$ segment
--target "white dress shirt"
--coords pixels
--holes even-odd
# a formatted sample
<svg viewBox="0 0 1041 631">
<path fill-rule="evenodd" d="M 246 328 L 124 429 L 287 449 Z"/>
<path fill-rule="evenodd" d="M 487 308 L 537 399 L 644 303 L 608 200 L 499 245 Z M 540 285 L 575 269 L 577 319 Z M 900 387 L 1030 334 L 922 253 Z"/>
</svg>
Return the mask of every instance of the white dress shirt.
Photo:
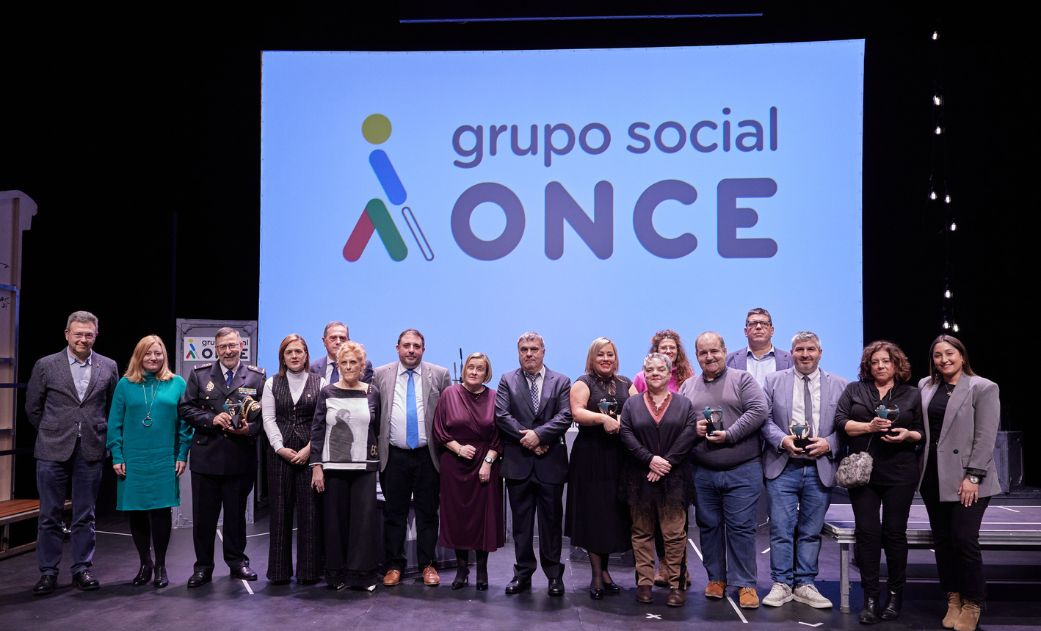
<svg viewBox="0 0 1041 631">
<path fill-rule="evenodd" d="M 390 432 L 389 441 L 391 445 L 403 449 L 409 449 L 407 442 L 407 411 L 406 404 L 408 375 L 406 367 L 399 361 L 394 391 L 390 422 Z M 422 362 L 413 371 L 419 438 L 419 443 L 416 448 L 427 446 L 422 373 Z"/>
</svg>

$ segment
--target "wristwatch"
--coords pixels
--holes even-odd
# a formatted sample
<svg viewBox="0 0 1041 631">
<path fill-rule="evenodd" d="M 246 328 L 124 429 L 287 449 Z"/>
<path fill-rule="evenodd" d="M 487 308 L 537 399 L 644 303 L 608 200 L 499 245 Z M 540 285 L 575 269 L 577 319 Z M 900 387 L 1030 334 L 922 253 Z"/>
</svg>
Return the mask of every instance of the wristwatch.
<svg viewBox="0 0 1041 631">
<path fill-rule="evenodd" d="M 493 464 L 494 463 L 496 459 L 491 457 L 490 455 L 486 455 L 483 460 L 487 463 L 489 464 Z"/>
<path fill-rule="evenodd" d="M 981 482 L 981 478 L 978 476 L 973 474 L 969 474 L 965 477 L 970 483 L 978 485 Z"/>
</svg>

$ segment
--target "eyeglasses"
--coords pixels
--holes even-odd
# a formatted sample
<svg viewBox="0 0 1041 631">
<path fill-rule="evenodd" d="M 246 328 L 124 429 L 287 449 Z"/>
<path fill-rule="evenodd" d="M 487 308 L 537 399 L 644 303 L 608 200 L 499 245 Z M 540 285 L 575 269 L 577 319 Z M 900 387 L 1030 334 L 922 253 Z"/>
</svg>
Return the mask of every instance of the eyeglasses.
<svg viewBox="0 0 1041 631">
<path fill-rule="evenodd" d="M 763 328 L 768 328 L 772 326 L 772 323 L 769 321 L 746 321 L 746 328 L 750 329 Z"/>
</svg>

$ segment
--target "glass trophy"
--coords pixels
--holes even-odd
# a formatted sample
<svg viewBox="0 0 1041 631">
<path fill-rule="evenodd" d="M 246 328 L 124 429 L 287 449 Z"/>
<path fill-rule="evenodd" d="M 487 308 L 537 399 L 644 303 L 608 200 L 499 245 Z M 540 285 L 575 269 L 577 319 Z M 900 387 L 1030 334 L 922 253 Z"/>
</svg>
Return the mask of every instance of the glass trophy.
<svg viewBox="0 0 1041 631">
<path fill-rule="evenodd" d="M 900 412 L 899 406 L 895 404 L 890 407 L 880 404 L 875 410 L 876 415 L 880 418 L 893 421 L 887 433 L 891 435 L 895 434 L 896 420 L 898 419 Z"/>
<path fill-rule="evenodd" d="M 793 419 L 789 426 L 791 434 L 794 438 L 794 446 L 798 449 L 805 451 L 810 443 L 810 426 L 802 419 L 797 420 Z"/>
<path fill-rule="evenodd" d="M 245 401 L 234 401 L 230 398 L 225 400 L 223 408 L 231 417 L 232 428 L 239 429 L 241 426 L 242 420 L 248 411 Z"/>
<path fill-rule="evenodd" d="M 723 431 L 722 419 L 723 417 L 723 412 L 721 408 L 716 408 L 706 407 L 703 411 L 703 418 L 708 421 L 706 431 L 708 435 L 718 431 Z"/>
<path fill-rule="evenodd" d="M 613 418 L 617 419 L 618 407 L 617 401 L 613 399 L 602 398 L 598 403 L 598 408 L 601 413 L 612 417 Z"/>
</svg>

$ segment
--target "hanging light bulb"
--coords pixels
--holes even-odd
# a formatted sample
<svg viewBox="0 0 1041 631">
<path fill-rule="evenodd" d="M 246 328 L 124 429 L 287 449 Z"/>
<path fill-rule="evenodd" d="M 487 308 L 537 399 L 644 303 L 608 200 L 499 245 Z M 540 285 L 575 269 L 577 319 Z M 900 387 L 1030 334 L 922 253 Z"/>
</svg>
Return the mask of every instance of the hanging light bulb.
<svg viewBox="0 0 1041 631">
<path fill-rule="evenodd" d="M 946 330 L 950 329 L 950 324 L 949 322 L 945 320 L 942 325 L 942 328 Z"/>
<path fill-rule="evenodd" d="M 942 127 L 938 125 L 935 129 L 934 131 L 935 135 L 940 135 L 943 133 L 942 128 Z"/>
<path fill-rule="evenodd" d="M 957 227 L 957 224 L 954 222 L 952 222 L 949 228 L 951 232 L 956 231 Z"/>
<path fill-rule="evenodd" d="M 951 291 L 947 288 L 944 293 L 944 298 L 947 299 L 951 299 L 953 295 Z"/>
<path fill-rule="evenodd" d="M 929 194 L 929 199 L 931 200 L 935 200 L 939 197 L 938 196 L 936 192 L 931 190 Z"/>
<path fill-rule="evenodd" d="M 950 204 L 951 202 L 951 197 L 948 193 L 947 195 L 945 195 L 944 201 L 946 204 Z"/>
<path fill-rule="evenodd" d="M 933 31 L 931 38 L 934 41 L 938 40 L 939 36 L 939 35 L 938 31 Z"/>
<path fill-rule="evenodd" d="M 942 98 L 941 96 L 937 94 L 932 97 L 933 104 L 936 106 L 941 106 L 942 104 Z"/>
<path fill-rule="evenodd" d="M 958 331 L 959 333 L 959 327 L 957 323 L 956 323 L 952 325 L 952 330 L 957 333 Z"/>
</svg>

